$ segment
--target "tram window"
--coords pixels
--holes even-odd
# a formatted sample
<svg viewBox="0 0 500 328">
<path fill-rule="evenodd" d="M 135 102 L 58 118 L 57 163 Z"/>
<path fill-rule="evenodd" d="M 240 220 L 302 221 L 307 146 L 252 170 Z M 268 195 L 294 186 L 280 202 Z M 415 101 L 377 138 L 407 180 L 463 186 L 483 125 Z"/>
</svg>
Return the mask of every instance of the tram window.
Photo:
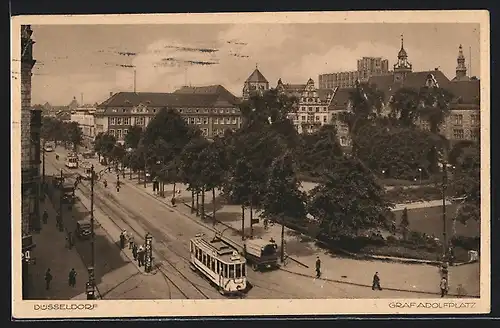
<svg viewBox="0 0 500 328">
<path fill-rule="evenodd" d="M 242 274 L 241 269 L 241 264 L 236 264 L 235 267 L 236 267 L 235 274 L 235 278 L 241 278 Z"/>
<path fill-rule="evenodd" d="M 202 254 L 202 262 L 205 266 L 206 264 L 206 255 L 204 254 Z"/>
<path fill-rule="evenodd" d="M 241 263 L 242 271 L 241 269 L 242 273 L 242 277 L 245 277 L 246 275 L 246 265 L 244 262 L 242 265 Z"/>
<path fill-rule="evenodd" d="M 223 273 L 223 277 L 226 278 L 228 278 L 228 265 L 226 264 L 222 264 Z"/>
<path fill-rule="evenodd" d="M 235 275 L 235 265 L 229 265 L 229 277 L 227 278 L 234 279 Z"/>
<path fill-rule="evenodd" d="M 215 259 L 212 258 L 211 261 L 211 270 L 215 272 L 216 268 L 216 263 Z"/>
<path fill-rule="evenodd" d="M 220 269 L 221 265 L 220 261 L 216 260 L 216 268 L 215 272 L 218 274 L 220 273 Z"/>
</svg>

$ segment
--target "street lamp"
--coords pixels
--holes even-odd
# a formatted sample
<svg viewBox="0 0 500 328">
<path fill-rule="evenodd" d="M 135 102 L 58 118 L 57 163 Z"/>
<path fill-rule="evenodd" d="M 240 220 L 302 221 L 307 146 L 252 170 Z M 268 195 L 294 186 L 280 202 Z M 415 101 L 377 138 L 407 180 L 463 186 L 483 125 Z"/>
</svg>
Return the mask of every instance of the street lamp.
<svg viewBox="0 0 500 328">
<path fill-rule="evenodd" d="M 422 169 L 420 168 L 418 168 L 420 180 L 420 184 L 422 184 Z"/>
</svg>

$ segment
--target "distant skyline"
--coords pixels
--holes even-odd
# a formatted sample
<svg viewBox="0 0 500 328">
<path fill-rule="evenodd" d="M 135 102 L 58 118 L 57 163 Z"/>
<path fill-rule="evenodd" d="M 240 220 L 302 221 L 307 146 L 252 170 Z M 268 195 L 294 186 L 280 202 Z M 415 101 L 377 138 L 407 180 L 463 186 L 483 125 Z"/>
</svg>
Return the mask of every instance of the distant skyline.
<svg viewBox="0 0 500 328">
<path fill-rule="evenodd" d="M 310 77 L 318 84 L 318 74 L 356 70 L 357 60 L 364 56 L 382 57 L 388 59 L 390 70 L 397 59 L 401 36 L 404 35 L 404 46 L 415 71 L 432 70 L 437 67 L 450 79 L 454 77 L 459 44 L 463 45 L 467 68 L 471 64 L 470 76 L 480 76 L 479 24 L 459 23 L 348 23 L 317 24 L 210 24 L 198 25 L 191 24 L 167 25 L 32 25 L 35 43 L 33 55 L 37 62 L 33 71 L 32 84 L 32 104 L 68 105 L 75 96 L 79 103 L 83 94 L 84 103 L 100 103 L 108 98 L 110 92 L 133 91 L 133 66 L 136 70 L 136 86 L 138 92 L 171 92 L 185 84 L 198 85 L 221 84 L 236 95 L 240 97 L 244 81 L 257 66 L 274 88 L 279 77 L 285 83 L 305 83 Z M 472 60 L 468 54 L 471 48 Z"/>
</svg>

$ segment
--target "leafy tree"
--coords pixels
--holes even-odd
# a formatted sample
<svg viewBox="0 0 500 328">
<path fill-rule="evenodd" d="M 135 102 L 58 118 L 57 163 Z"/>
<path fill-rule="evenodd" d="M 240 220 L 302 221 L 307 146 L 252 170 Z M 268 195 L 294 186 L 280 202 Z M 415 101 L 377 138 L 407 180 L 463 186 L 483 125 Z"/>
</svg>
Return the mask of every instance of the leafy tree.
<svg viewBox="0 0 500 328">
<path fill-rule="evenodd" d="M 215 192 L 215 188 L 221 188 L 225 180 L 227 171 L 226 158 L 223 141 L 221 138 L 216 138 L 213 142 L 207 145 L 201 152 L 197 160 L 202 167 L 202 170 L 200 174 L 201 182 L 203 186 L 203 190 L 212 191 L 212 198 L 213 212 L 212 214 L 214 226 L 216 222 Z M 204 199 L 202 196 L 202 206 Z M 204 212 L 204 206 L 202 212 Z"/>
<path fill-rule="evenodd" d="M 383 92 L 377 89 L 376 85 L 370 85 L 366 83 L 361 83 L 357 82 L 354 90 L 350 92 L 349 99 L 352 106 L 351 110 L 340 114 L 340 119 L 348 125 L 351 135 L 355 135 L 357 133 L 358 129 L 371 120 L 379 116 L 383 108 L 384 100 L 384 96 Z"/>
<path fill-rule="evenodd" d="M 295 166 L 292 155 L 287 151 L 284 155 L 277 158 L 273 161 L 267 176 L 267 182 L 264 196 L 262 202 L 262 217 L 276 220 L 281 223 L 282 227 L 281 235 L 282 239 L 281 255 L 282 261 L 284 258 L 284 231 L 285 221 L 290 218 L 297 220 L 305 219 L 306 214 L 306 210 L 305 206 L 307 198 L 305 193 L 300 190 L 300 182 L 296 177 L 296 173 Z"/>
<path fill-rule="evenodd" d="M 450 188 L 453 195 L 460 198 L 461 205 L 458 210 L 456 219 L 464 224 L 471 219 L 476 221 L 480 220 L 481 195 L 480 188 L 480 151 L 479 147 L 472 147 L 467 149 L 464 153 L 458 160 L 455 171 L 450 182 Z"/>
<path fill-rule="evenodd" d="M 419 169 L 422 170 L 422 177 L 424 178 L 437 170 L 437 151 L 444 148 L 442 139 L 434 134 L 415 128 L 411 128 L 395 126 L 384 126 L 375 120 L 359 129 L 357 134 L 353 139 L 355 146 L 353 150 L 355 155 L 371 170 L 380 174 L 384 171 L 384 176 L 399 179 L 413 180 L 420 175 Z"/>
<path fill-rule="evenodd" d="M 63 127 L 65 132 L 65 141 L 66 141 L 70 142 L 73 146 L 73 150 L 76 152 L 79 145 L 81 145 L 83 140 L 83 133 L 77 122 L 69 122 L 67 123 L 63 123 Z"/>
<path fill-rule="evenodd" d="M 401 218 L 400 226 L 402 231 L 404 240 L 408 239 L 407 238 L 407 234 L 409 229 L 410 222 L 409 224 L 408 211 L 406 207 L 403 210 Z"/>
<path fill-rule="evenodd" d="M 299 162 L 301 172 L 313 176 L 319 176 L 324 172 L 335 162 L 337 157 L 342 155 L 342 150 L 338 140 L 335 126 L 331 125 L 324 125 L 316 132 L 309 134 L 303 134 Z"/>
<path fill-rule="evenodd" d="M 192 211 L 194 208 L 194 195 L 197 195 L 196 213 L 199 214 L 198 194 L 204 189 L 204 182 L 202 179 L 202 171 L 205 164 L 199 160 L 201 152 L 207 147 L 208 143 L 206 139 L 200 137 L 191 140 L 185 147 L 180 156 L 180 172 L 182 172 L 183 181 L 188 185 L 188 190 L 192 191 Z M 203 218 L 204 216 L 204 199 L 202 199 L 202 210 L 201 212 Z M 201 197 L 204 197 L 203 192 Z"/>
<path fill-rule="evenodd" d="M 449 153 L 448 154 L 448 162 L 453 165 L 458 165 L 459 158 L 463 156 L 464 151 L 465 151 L 469 148 L 479 146 L 474 141 L 468 140 L 463 140 L 454 144 Z"/>
<path fill-rule="evenodd" d="M 126 134 L 124 139 L 125 147 L 128 148 L 136 149 L 138 147 L 143 131 L 142 127 L 137 125 L 132 125 L 128 130 L 127 134 Z"/>
<path fill-rule="evenodd" d="M 107 160 L 108 160 L 111 154 L 116 143 L 116 138 L 113 136 L 109 134 L 99 133 L 96 137 L 94 143 L 94 148 L 95 152 L 99 155 L 99 161 L 101 156 L 102 156 Z"/>
<path fill-rule="evenodd" d="M 430 131 L 433 133 L 438 133 L 440 125 L 443 123 L 446 116 L 449 112 L 449 106 L 454 97 L 453 94 L 445 89 L 436 87 L 422 87 L 419 91 L 419 117 L 427 120 L 430 125 Z"/>
<path fill-rule="evenodd" d="M 402 126 L 409 127 L 414 126 L 417 119 L 419 115 L 418 109 L 419 103 L 419 95 L 418 91 L 412 88 L 408 88 L 404 87 L 396 91 L 392 97 L 389 103 L 391 110 L 390 116 L 395 120 L 401 123 Z"/>
<path fill-rule="evenodd" d="M 116 168 L 118 168 L 118 163 L 123 163 L 123 160 L 126 154 L 126 150 L 125 149 L 120 143 L 116 143 L 109 154 L 109 158 L 113 161 L 115 162 Z"/>
<path fill-rule="evenodd" d="M 386 221 L 385 217 L 390 213 L 391 204 L 385 198 L 384 191 L 376 182 L 372 173 L 368 170 L 356 158 L 341 157 L 330 171 L 324 174 L 324 182 L 313 189 L 310 194 L 308 212 L 321 221 L 321 230 L 332 237 L 343 235 L 357 236 L 364 229 L 383 227 Z"/>
<path fill-rule="evenodd" d="M 42 118 L 41 137 L 46 141 L 54 141 L 55 146 L 57 146 L 58 141 L 64 141 L 64 131 L 63 122 L 57 119 L 50 117 L 45 116 Z"/>
</svg>

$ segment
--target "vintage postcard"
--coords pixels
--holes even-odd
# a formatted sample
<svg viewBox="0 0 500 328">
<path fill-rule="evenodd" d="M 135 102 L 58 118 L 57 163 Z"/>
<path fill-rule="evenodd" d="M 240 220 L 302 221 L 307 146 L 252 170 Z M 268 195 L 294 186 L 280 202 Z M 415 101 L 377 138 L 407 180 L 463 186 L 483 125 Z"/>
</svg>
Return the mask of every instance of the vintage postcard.
<svg viewBox="0 0 500 328">
<path fill-rule="evenodd" d="M 13 317 L 20 319 L 42 318 L 248 316 L 411 314 L 473 314 L 490 312 L 490 35 L 488 11 L 250 13 L 64 16 L 21 16 L 12 18 L 12 293 Z"/>
</svg>

